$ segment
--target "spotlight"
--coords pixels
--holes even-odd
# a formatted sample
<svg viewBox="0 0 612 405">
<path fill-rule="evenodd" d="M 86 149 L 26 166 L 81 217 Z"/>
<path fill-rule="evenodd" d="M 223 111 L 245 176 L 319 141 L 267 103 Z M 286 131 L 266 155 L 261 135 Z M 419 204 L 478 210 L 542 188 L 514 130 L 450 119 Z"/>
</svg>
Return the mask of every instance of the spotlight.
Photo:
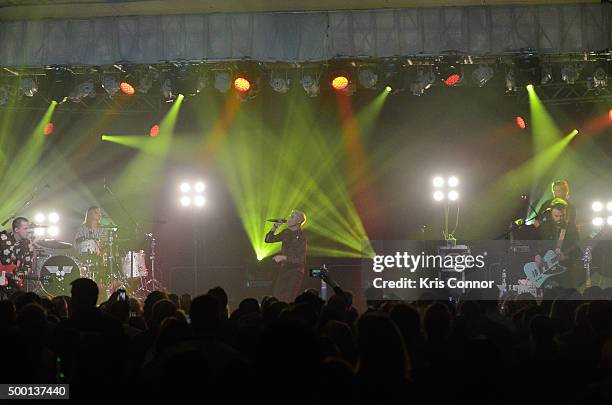
<svg viewBox="0 0 612 405">
<path fill-rule="evenodd" d="M 59 228 L 56 226 L 51 226 L 48 228 L 48 232 L 50 236 L 55 237 L 59 235 Z"/>
<path fill-rule="evenodd" d="M 448 194 L 448 199 L 451 201 L 455 201 L 459 198 L 459 194 L 458 193 L 456 190 L 451 190 Z"/>
<path fill-rule="evenodd" d="M 164 98 L 166 102 L 170 102 L 176 98 L 176 93 L 173 87 L 172 81 L 170 78 L 166 78 L 162 81 L 161 86 L 161 91 Z"/>
<path fill-rule="evenodd" d="M 117 80 L 112 76 L 104 75 L 101 81 L 101 84 L 104 89 L 110 97 L 113 97 L 119 90 L 119 84 Z"/>
<path fill-rule="evenodd" d="M 596 201 L 592 203 L 592 210 L 595 212 L 599 212 L 603 210 L 603 205 L 600 201 Z"/>
<path fill-rule="evenodd" d="M 442 191 L 438 190 L 433 193 L 433 197 L 435 201 L 442 201 L 444 198 L 444 193 Z"/>
<path fill-rule="evenodd" d="M 391 86 L 387 85 L 385 88 L 385 91 L 389 93 L 393 91 L 391 90 L 393 90 Z"/>
<path fill-rule="evenodd" d="M 244 93 L 248 92 L 251 88 L 251 84 L 249 80 L 247 78 L 239 76 L 240 77 L 235 78 L 233 83 L 234 89 L 240 93 Z"/>
<path fill-rule="evenodd" d="M 203 192 L 205 189 L 205 184 L 202 182 L 197 182 L 194 186 L 195 191 L 199 193 Z"/>
<path fill-rule="evenodd" d="M 21 82 L 20 83 L 20 92 L 25 96 L 29 97 L 33 97 L 38 91 L 38 87 L 36 82 L 34 79 L 25 77 L 27 78 L 22 78 Z"/>
<path fill-rule="evenodd" d="M 286 93 L 290 88 L 290 78 L 272 75 L 271 74 L 270 85 L 275 92 L 284 93 Z"/>
<path fill-rule="evenodd" d="M 425 91 L 431 87 L 434 83 L 436 78 L 435 73 L 430 69 L 418 69 L 417 72 L 416 81 L 410 85 L 411 91 L 413 95 L 418 96 L 423 95 Z"/>
<path fill-rule="evenodd" d="M 527 128 L 526 127 L 526 123 L 524 119 L 520 116 L 516 116 L 515 118 L 515 122 L 518 128 L 523 129 Z"/>
<path fill-rule="evenodd" d="M 204 206 L 206 201 L 204 196 L 196 196 L 194 199 L 194 205 L 198 207 L 200 207 Z"/>
<path fill-rule="evenodd" d="M 611 108 L 608 112 L 608 118 L 611 122 L 612 120 L 612 110 Z"/>
<path fill-rule="evenodd" d="M 215 71 L 214 82 L 214 86 L 218 91 L 222 93 L 226 93 L 229 89 L 231 85 L 230 75 L 230 71 L 217 71 L 216 73 Z"/>
<path fill-rule="evenodd" d="M 45 220 L 45 215 L 42 213 L 37 213 L 34 218 L 35 218 L 35 222 L 38 224 L 42 224 Z"/>
<path fill-rule="evenodd" d="M 594 226 L 599 227 L 603 226 L 604 222 L 603 218 L 599 217 L 595 217 L 597 218 L 593 218 L 592 223 Z"/>
<path fill-rule="evenodd" d="M 363 68 L 358 71 L 358 78 L 360 83 L 364 88 L 371 89 L 375 87 L 378 81 L 378 76 L 372 69 L 368 68 Z"/>
<path fill-rule="evenodd" d="M 45 233 L 45 228 L 35 228 L 34 230 L 34 234 L 37 236 L 43 236 Z"/>
<path fill-rule="evenodd" d="M 49 214 L 48 217 L 49 222 L 54 223 L 58 223 L 60 218 L 58 214 L 54 212 L 53 212 Z"/>
<path fill-rule="evenodd" d="M 540 83 L 543 85 L 547 84 L 552 81 L 552 66 L 550 65 L 546 65 L 541 68 L 541 74 Z"/>
<path fill-rule="evenodd" d="M 434 187 L 439 188 L 443 187 L 445 183 L 444 179 L 441 177 L 438 176 L 433 179 L 433 183 Z"/>
<path fill-rule="evenodd" d="M 527 91 L 530 92 L 534 90 L 534 88 L 533 84 L 528 84 L 526 87 Z"/>
<path fill-rule="evenodd" d="M 332 88 L 337 91 L 341 91 L 346 89 L 349 85 L 350 81 L 349 81 L 348 77 L 342 74 L 338 74 L 340 75 L 335 75 L 332 77 L 331 84 Z"/>
<path fill-rule="evenodd" d="M 181 196 L 180 202 L 182 206 L 186 207 L 191 205 L 191 199 L 187 196 L 183 196 L 182 198 Z"/>
<path fill-rule="evenodd" d="M 157 136 L 159 133 L 160 129 L 159 125 L 155 124 L 150 128 L 149 135 L 151 137 L 157 137 Z"/>
<path fill-rule="evenodd" d="M 608 216 L 607 219 L 607 224 L 610 226 L 612 226 L 612 216 Z"/>
<path fill-rule="evenodd" d="M 438 73 L 438 77 L 443 81 L 446 86 L 451 87 L 455 86 L 461 83 L 462 79 L 462 74 L 459 65 L 458 61 L 454 58 L 450 57 L 446 57 L 441 61 L 437 64 L 436 68 Z"/>
<path fill-rule="evenodd" d="M 126 82 L 121 82 L 120 84 L 120 88 L 121 92 L 127 95 L 134 95 L 135 91 L 135 89 L 130 83 Z"/>
<path fill-rule="evenodd" d="M 144 73 L 139 76 L 138 81 L 136 88 L 139 93 L 147 94 L 153 86 L 153 82 L 157 79 L 158 73 L 152 70 L 151 71 Z"/>
<path fill-rule="evenodd" d="M 493 68 L 487 65 L 481 64 L 472 72 L 472 78 L 474 82 L 479 86 L 477 87 L 483 87 L 487 82 L 493 78 L 494 72 Z"/>
<path fill-rule="evenodd" d="M 180 191 L 184 193 L 187 193 L 191 191 L 191 185 L 189 183 L 185 182 L 182 182 L 180 186 Z"/>
<path fill-rule="evenodd" d="M 592 78 L 593 86 L 596 88 L 606 87 L 607 85 L 607 74 L 603 67 L 599 66 L 594 70 Z"/>
<path fill-rule="evenodd" d="M 517 89 L 516 78 L 515 74 L 513 70 L 509 70 L 505 78 L 506 88 L 506 92 L 508 93 L 515 92 Z"/>
<path fill-rule="evenodd" d="M 46 124 L 43 130 L 43 134 L 46 136 L 50 136 L 53 133 L 54 129 L 54 124 L 51 122 L 50 122 Z"/>
<path fill-rule="evenodd" d="M 459 182 L 458 178 L 454 176 L 453 176 L 448 179 L 447 183 L 449 187 L 453 188 L 458 186 Z"/>
<path fill-rule="evenodd" d="M 564 82 L 571 85 L 576 83 L 575 82 L 579 79 L 579 71 L 577 66 L 573 64 L 570 64 L 563 66 L 561 70 L 561 77 Z"/>
<path fill-rule="evenodd" d="M 606 209 L 609 211 L 612 211 L 612 201 L 609 201 L 606 205 Z"/>
<path fill-rule="evenodd" d="M 308 74 L 302 76 L 300 83 L 302 86 L 308 97 L 315 97 L 319 94 L 320 90 L 319 80 L 319 76 L 315 76 Z"/>
<path fill-rule="evenodd" d="M 93 99 L 96 95 L 93 79 L 89 79 L 76 85 L 72 92 L 69 94 L 68 98 L 72 101 L 80 101 L 84 98 L 88 97 Z"/>
</svg>

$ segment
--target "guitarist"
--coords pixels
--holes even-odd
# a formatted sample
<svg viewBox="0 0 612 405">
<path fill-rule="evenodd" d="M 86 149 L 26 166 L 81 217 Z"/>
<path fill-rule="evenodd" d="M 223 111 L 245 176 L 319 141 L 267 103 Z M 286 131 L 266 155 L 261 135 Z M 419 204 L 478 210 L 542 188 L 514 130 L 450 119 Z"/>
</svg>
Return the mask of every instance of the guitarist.
<svg viewBox="0 0 612 405">
<path fill-rule="evenodd" d="M 564 276 L 563 284 L 568 284 L 567 287 L 578 287 L 574 282 L 575 274 L 572 270 L 574 262 L 580 257 L 580 250 L 577 244 L 579 237 L 578 231 L 574 222 L 570 220 L 567 201 L 561 198 L 554 198 L 549 205 L 549 213 L 538 229 L 538 238 L 541 242 L 535 258 L 536 265 L 541 268 L 543 263 L 542 256 L 547 250 L 553 250 L 560 255 L 560 264 L 568 268 L 567 276 Z M 550 242 L 554 240 L 554 244 Z"/>
<path fill-rule="evenodd" d="M 16 217 L 12 223 L 12 231 L 4 231 L 0 232 L 0 265 L 16 265 L 17 276 L 26 274 L 31 271 L 32 263 L 32 254 L 31 241 L 29 240 L 30 228 L 30 223 L 28 219 L 24 217 Z M 14 288 L 19 288 L 18 284 L 13 280 L 9 280 L 9 287 Z"/>
</svg>

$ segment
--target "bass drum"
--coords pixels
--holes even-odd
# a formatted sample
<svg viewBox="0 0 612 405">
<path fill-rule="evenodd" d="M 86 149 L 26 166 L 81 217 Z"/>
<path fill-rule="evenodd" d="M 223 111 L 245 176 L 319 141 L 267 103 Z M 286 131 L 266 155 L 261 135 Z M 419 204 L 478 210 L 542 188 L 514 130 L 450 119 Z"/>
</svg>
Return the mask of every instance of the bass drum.
<svg viewBox="0 0 612 405">
<path fill-rule="evenodd" d="M 37 261 L 37 271 L 40 278 L 45 278 L 46 282 L 40 284 L 39 291 L 51 297 L 65 295 L 70 295 L 71 289 L 71 283 L 75 280 L 81 277 L 81 269 L 79 263 L 76 258 L 65 255 L 51 255 L 53 256 L 39 257 Z"/>
</svg>

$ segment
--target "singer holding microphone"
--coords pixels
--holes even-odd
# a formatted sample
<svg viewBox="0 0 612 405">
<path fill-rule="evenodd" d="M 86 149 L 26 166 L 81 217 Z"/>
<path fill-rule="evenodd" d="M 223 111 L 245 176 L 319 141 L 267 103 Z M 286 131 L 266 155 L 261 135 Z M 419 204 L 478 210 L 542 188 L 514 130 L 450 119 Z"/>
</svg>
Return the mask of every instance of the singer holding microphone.
<svg viewBox="0 0 612 405">
<path fill-rule="evenodd" d="M 279 263 L 281 267 L 275 282 L 273 294 L 277 299 L 288 303 L 292 302 L 299 293 L 301 287 L 304 274 L 306 256 L 307 240 L 302 230 L 302 227 L 306 221 L 306 216 L 302 211 L 293 210 L 288 220 L 282 219 L 267 220 L 275 223 L 265 237 L 265 243 L 271 243 L 282 242 L 281 253 L 273 257 L 274 262 Z M 275 233 L 281 224 L 286 222 L 287 227 L 276 235 Z"/>
</svg>

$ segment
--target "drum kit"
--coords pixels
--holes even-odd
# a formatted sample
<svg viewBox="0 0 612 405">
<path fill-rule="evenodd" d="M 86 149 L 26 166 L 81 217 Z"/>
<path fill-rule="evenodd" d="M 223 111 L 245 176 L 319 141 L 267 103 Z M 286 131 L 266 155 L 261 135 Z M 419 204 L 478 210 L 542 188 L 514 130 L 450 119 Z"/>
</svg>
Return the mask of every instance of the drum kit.
<svg viewBox="0 0 612 405">
<path fill-rule="evenodd" d="M 160 288 L 160 284 L 154 279 L 155 263 L 155 239 L 151 233 L 145 234 L 149 249 L 147 253 L 143 250 L 129 250 L 121 248 L 118 242 L 116 226 L 99 226 L 102 232 L 99 240 L 88 239 L 80 241 L 75 247 L 70 243 L 53 239 L 34 240 L 33 269 L 34 275 L 39 281 L 31 281 L 26 284 L 26 291 L 33 291 L 45 296 L 52 297 L 62 295 L 70 295 L 71 282 L 81 277 L 93 279 L 99 286 L 101 299 L 109 296 L 119 288 L 123 288 L 132 296 L 143 298 L 150 292 Z"/>
</svg>

